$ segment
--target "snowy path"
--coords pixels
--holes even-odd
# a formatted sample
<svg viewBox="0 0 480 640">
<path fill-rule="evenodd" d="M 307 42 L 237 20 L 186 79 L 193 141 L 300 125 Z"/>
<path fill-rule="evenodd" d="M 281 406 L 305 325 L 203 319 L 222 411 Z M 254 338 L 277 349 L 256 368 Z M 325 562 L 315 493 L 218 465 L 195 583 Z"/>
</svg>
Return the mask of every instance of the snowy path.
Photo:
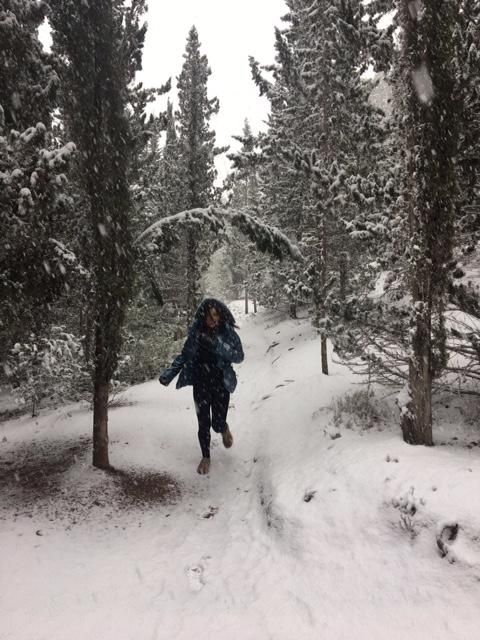
<svg viewBox="0 0 480 640">
<path fill-rule="evenodd" d="M 0 527 L 0 639 L 5 640 L 85 640 L 92 638 L 123 640 L 268 640 L 404 640 L 464 640 L 477 638 L 480 616 L 480 461 L 479 451 L 414 448 L 403 445 L 396 431 L 335 430 L 329 407 L 334 396 L 347 392 L 352 383 L 349 374 L 335 364 L 328 379 L 318 375 L 318 343 L 306 322 L 276 322 L 262 314 L 244 321 L 241 333 L 248 359 L 239 368 L 240 385 L 232 400 L 230 423 L 236 441 L 232 450 L 225 451 L 216 435 L 210 476 L 201 478 L 195 471 L 199 458 L 191 390 L 162 389 L 156 381 L 130 390 L 127 395 L 135 404 L 111 412 L 112 461 L 119 466 L 135 465 L 167 471 L 181 482 L 184 494 L 178 504 L 149 511 L 120 512 L 108 525 L 84 522 L 66 531 L 56 523 L 19 518 Z M 90 414 L 68 417 L 45 416 L 39 425 L 22 424 L 28 434 L 89 433 Z M 451 544 L 453 563 L 439 557 L 435 533 L 447 516 L 461 524 L 458 540 Z M 12 421 L 0 430 L 10 441 L 22 437 Z"/>
</svg>

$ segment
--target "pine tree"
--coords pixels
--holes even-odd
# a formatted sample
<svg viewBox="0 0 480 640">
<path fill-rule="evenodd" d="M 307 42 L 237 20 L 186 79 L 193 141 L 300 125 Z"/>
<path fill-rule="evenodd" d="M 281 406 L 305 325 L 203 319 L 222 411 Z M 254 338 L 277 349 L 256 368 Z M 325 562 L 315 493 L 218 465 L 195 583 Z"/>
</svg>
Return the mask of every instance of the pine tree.
<svg viewBox="0 0 480 640">
<path fill-rule="evenodd" d="M 45 19 L 47 8 L 45 4 L 18 0 L 3 2 L 0 11 L 0 222 L 2 233 L 0 241 L 0 297 L 2 309 L 0 324 L 0 361 L 5 362 L 15 342 L 40 340 L 48 331 L 52 316 L 52 305 L 65 290 L 68 265 L 60 248 L 65 239 L 64 228 L 70 212 L 65 194 L 66 173 L 75 148 L 56 139 L 52 123 L 59 83 L 54 56 L 45 52 L 38 38 L 38 28 Z"/>
<path fill-rule="evenodd" d="M 258 137 L 253 134 L 247 118 L 244 123 L 242 134 L 233 136 L 233 139 L 241 144 L 240 150 L 226 155 L 232 164 L 233 170 L 229 176 L 226 185 L 230 190 L 229 205 L 236 209 L 243 209 L 259 215 L 259 199 L 260 195 L 258 170 L 261 159 L 258 148 Z M 245 303 L 245 312 L 249 313 L 249 297 L 254 296 L 254 307 L 259 294 L 258 287 L 258 274 L 265 262 L 254 250 L 251 245 L 245 245 L 244 240 L 238 233 L 233 233 L 229 243 L 230 266 L 232 273 L 232 284 L 237 290 L 236 297 L 241 295 L 240 290 L 244 289 Z"/>
<path fill-rule="evenodd" d="M 253 66 L 254 77 L 262 90 L 268 94 L 272 104 L 270 144 L 274 160 L 271 165 L 273 176 L 283 158 L 283 165 L 290 168 L 290 174 L 284 170 L 280 178 L 270 180 L 273 192 L 269 199 L 286 212 L 282 226 L 289 225 L 298 233 L 309 261 L 306 272 L 290 279 L 292 293 L 310 291 L 315 308 L 314 321 L 321 335 L 322 372 L 328 373 L 327 336 L 333 331 L 334 316 L 346 306 L 346 290 L 338 284 L 345 281 L 345 250 L 355 253 L 348 226 L 363 213 L 379 205 L 375 202 L 376 178 L 368 163 L 375 155 L 382 140 L 381 114 L 369 102 L 370 87 L 361 77 L 369 61 L 370 54 L 367 45 L 373 37 L 361 2 L 324 2 L 320 0 L 289 0 L 285 30 L 276 32 L 277 64 L 274 68 L 274 83 L 269 85 L 259 74 L 258 66 Z M 292 171 L 292 158 L 295 162 L 297 174 Z M 303 172 L 303 184 L 299 179 Z"/>
<path fill-rule="evenodd" d="M 161 195 L 160 204 L 162 215 L 170 215 L 175 214 L 185 209 L 184 179 L 182 174 L 181 157 L 181 148 L 178 136 L 175 117 L 172 103 L 168 100 L 166 123 L 166 133 L 165 144 L 163 148 L 159 165 L 159 174 L 158 178 L 161 186 Z"/>
<path fill-rule="evenodd" d="M 160 158 L 158 180 L 161 192 L 158 204 L 158 210 L 161 216 L 174 215 L 187 208 L 185 184 L 185 178 L 182 161 L 181 146 L 178 135 L 176 121 L 172 103 L 169 100 L 167 108 L 166 133 L 165 143 Z M 186 248 L 187 237 L 181 239 L 176 249 L 161 257 L 161 272 L 162 286 L 165 291 L 166 299 L 178 309 L 184 309 L 187 296 L 187 285 L 184 270 L 187 252 Z"/>
<path fill-rule="evenodd" d="M 70 114 L 69 126 L 80 151 L 82 180 L 90 229 L 90 268 L 92 275 L 94 346 L 93 386 L 94 392 L 93 464 L 101 468 L 109 468 L 108 445 L 108 407 L 109 385 L 116 368 L 121 344 L 124 317 L 131 290 L 132 273 L 131 221 L 132 207 L 128 176 L 135 144 L 126 111 L 128 88 L 140 65 L 145 29 L 140 20 L 145 7 L 144 0 L 135 1 L 126 9 L 122 1 L 100 0 L 94 3 L 78 3 L 73 0 L 52 0 L 52 21 L 55 48 L 68 63 L 63 68 L 65 110 Z"/>
<path fill-rule="evenodd" d="M 456 167 L 459 186 L 458 201 L 455 220 L 455 259 L 451 264 L 450 303 L 473 318 L 480 318 L 480 296 L 474 281 L 465 282 L 462 278 L 465 274 L 465 265 L 476 256 L 475 252 L 480 238 L 480 158 L 479 154 L 480 134 L 480 53 L 479 48 L 480 26 L 480 3 L 476 0 L 461 0 L 455 42 L 456 48 L 455 63 L 458 112 L 459 144 Z M 462 389 L 466 381 L 478 381 L 480 377 L 480 360 L 479 353 L 480 333 L 470 324 L 457 323 L 452 329 L 447 347 L 455 356 L 446 368 L 453 373 Z M 459 355 L 464 366 L 458 367 Z"/>
<path fill-rule="evenodd" d="M 48 8 L 45 2 L 32 3 L 25 0 L 3 0 L 0 10 L 0 21 L 2 32 L 0 43 L 1 68 L 0 103 L 3 109 L 4 127 L 8 130 L 14 129 L 21 132 L 41 121 L 49 129 L 59 83 L 59 79 L 54 67 L 54 57 L 45 52 L 38 36 L 38 29 L 46 17 Z"/>
<path fill-rule="evenodd" d="M 479 171 L 480 159 L 478 151 L 480 140 L 480 55 L 479 47 L 480 25 L 480 3 L 476 0 L 461 0 L 455 39 L 455 65 L 457 102 L 459 107 L 458 117 L 459 129 L 459 145 L 457 171 L 461 198 L 456 223 L 456 231 L 459 244 L 463 253 L 472 252 L 476 242 L 480 236 L 480 206 Z"/>
<path fill-rule="evenodd" d="M 403 131 L 408 153 L 406 157 L 404 203 L 409 226 L 409 283 L 413 308 L 410 327 L 411 345 L 409 357 L 409 376 L 406 401 L 402 413 L 402 428 L 405 441 L 414 444 L 432 444 L 432 380 L 446 361 L 445 345 L 446 335 L 444 320 L 448 283 L 448 267 L 452 254 L 453 221 L 456 189 L 455 158 L 458 146 L 458 133 L 455 102 L 454 37 L 458 16 L 456 3 L 448 1 L 424 0 L 421 4 L 398 0 L 399 23 L 402 29 L 401 42 L 400 74 L 403 82 Z"/>
<path fill-rule="evenodd" d="M 184 188 L 184 209 L 204 208 L 211 204 L 214 191 L 214 182 L 216 175 L 214 164 L 215 148 L 215 132 L 210 129 L 210 119 L 220 110 L 217 98 L 209 99 L 207 91 L 208 78 L 211 74 L 207 57 L 201 54 L 197 29 L 193 26 L 188 35 L 183 67 L 178 80 L 178 120 L 181 164 Z M 186 250 L 187 258 L 186 272 L 187 294 L 186 304 L 187 312 L 187 320 L 189 324 L 200 299 L 199 287 L 200 273 L 199 238 L 194 229 L 188 229 L 187 234 Z"/>
</svg>

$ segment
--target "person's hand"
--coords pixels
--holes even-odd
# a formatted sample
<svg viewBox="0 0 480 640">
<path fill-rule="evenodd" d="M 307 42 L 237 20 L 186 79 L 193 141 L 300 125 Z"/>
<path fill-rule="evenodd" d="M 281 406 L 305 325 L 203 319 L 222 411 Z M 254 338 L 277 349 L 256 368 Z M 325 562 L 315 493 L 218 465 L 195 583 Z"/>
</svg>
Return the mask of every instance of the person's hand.
<svg viewBox="0 0 480 640">
<path fill-rule="evenodd" d="M 168 386 L 168 382 L 165 376 L 162 374 L 159 378 L 159 382 L 164 386 Z"/>
</svg>

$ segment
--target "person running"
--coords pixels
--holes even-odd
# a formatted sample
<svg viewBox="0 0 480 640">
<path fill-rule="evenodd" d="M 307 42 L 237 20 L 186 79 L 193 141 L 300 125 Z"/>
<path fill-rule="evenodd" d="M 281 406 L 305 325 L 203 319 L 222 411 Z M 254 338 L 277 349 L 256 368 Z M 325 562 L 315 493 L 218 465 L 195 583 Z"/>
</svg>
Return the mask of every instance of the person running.
<svg viewBox="0 0 480 640">
<path fill-rule="evenodd" d="M 198 422 L 198 435 L 202 457 L 197 469 L 198 474 L 208 474 L 210 469 L 210 428 L 221 434 L 224 446 L 229 449 L 233 444 L 233 437 L 226 420 L 229 406 L 230 394 L 234 392 L 237 382 L 232 363 L 238 364 L 244 360 L 244 354 L 240 338 L 235 330 L 236 326 L 234 317 L 225 304 L 213 298 L 208 298 L 201 303 L 197 310 L 181 353 L 160 376 L 159 382 L 166 387 L 179 374 L 176 389 L 193 384 L 193 395 Z"/>
</svg>

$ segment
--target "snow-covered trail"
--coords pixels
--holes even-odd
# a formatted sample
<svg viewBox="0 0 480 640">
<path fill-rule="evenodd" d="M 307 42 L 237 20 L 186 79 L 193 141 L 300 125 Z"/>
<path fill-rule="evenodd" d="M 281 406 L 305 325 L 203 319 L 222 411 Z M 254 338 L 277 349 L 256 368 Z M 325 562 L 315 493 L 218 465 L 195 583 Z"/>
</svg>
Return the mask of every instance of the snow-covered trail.
<svg viewBox="0 0 480 640">
<path fill-rule="evenodd" d="M 242 321 L 241 334 L 247 358 L 238 369 L 240 384 L 233 397 L 229 420 L 235 440 L 232 450 L 223 449 L 220 437 L 213 435 L 212 468 L 209 477 L 198 476 L 195 470 L 200 458 L 191 390 L 164 389 L 155 381 L 127 391 L 133 406 L 116 409 L 111 414 L 112 462 L 120 467 L 134 465 L 166 471 L 179 480 L 184 492 L 178 504 L 149 511 L 120 512 L 108 525 L 84 522 L 67 531 L 53 522 L 33 522 L 29 517 L 5 524 L 0 531 L 0 639 L 5 640 L 84 640 L 98 637 L 107 640 L 204 640 L 290 640 L 295 639 L 354 640 L 462 640 L 477 638 L 480 619 L 480 464 L 478 452 L 415 448 L 402 444 L 397 431 L 338 430 L 332 426 L 330 406 L 333 397 L 351 388 L 351 376 L 336 364 L 328 378 L 319 375 L 319 344 L 306 321 L 276 321 L 265 312 Z M 447 515 L 465 524 L 451 550 L 457 554 L 455 565 L 438 556 L 434 530 Z M 32 431 L 89 432 L 90 414 L 61 419 L 47 416 Z M 12 423 L 0 431 L 15 439 Z"/>
</svg>

